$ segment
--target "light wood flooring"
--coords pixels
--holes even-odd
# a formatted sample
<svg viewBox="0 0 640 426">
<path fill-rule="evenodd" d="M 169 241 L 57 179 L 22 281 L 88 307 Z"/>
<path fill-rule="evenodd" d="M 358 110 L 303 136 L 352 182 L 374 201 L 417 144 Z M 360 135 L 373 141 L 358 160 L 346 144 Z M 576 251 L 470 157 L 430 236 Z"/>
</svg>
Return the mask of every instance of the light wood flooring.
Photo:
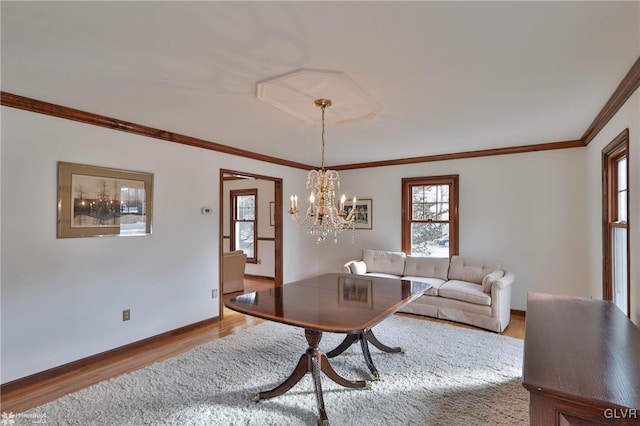
<svg viewBox="0 0 640 426">
<path fill-rule="evenodd" d="M 238 313 L 224 308 L 222 320 L 196 327 L 180 333 L 171 333 L 166 337 L 127 351 L 116 353 L 97 362 L 88 363 L 72 371 L 23 386 L 5 388 L 0 396 L 0 412 L 8 412 L 18 413 L 40 405 L 94 384 L 175 356 L 195 347 L 263 322 L 262 320 Z M 503 334 L 520 339 L 524 339 L 524 315 L 512 314 L 511 322 Z M 245 278 L 245 291 L 249 292 L 271 287 L 274 282 L 265 279 Z M 408 314 L 397 314 L 428 321 L 440 321 L 434 319 Z M 473 327 L 450 322 L 454 325 L 467 328 Z M 222 298 L 232 297 L 240 293 L 235 293 Z"/>
</svg>

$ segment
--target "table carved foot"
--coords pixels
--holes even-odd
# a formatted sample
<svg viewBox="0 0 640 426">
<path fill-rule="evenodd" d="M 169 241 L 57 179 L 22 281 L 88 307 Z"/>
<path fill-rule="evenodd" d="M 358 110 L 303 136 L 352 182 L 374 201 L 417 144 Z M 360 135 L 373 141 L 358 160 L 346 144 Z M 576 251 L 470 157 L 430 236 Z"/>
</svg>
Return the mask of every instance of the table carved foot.
<svg viewBox="0 0 640 426">
<path fill-rule="evenodd" d="M 366 331 L 367 340 L 380 350 L 384 352 L 393 353 L 405 353 L 405 349 L 400 347 L 390 347 L 380 342 L 377 338 L 373 333 L 371 329 Z"/>
<path fill-rule="evenodd" d="M 283 394 L 289 390 L 303 378 L 307 373 L 311 373 L 314 385 L 315 394 L 319 412 L 318 425 L 325 425 L 329 424 L 324 404 L 321 382 L 321 372 L 328 376 L 333 381 L 340 385 L 351 388 L 364 388 L 369 389 L 371 386 L 370 382 L 361 380 L 355 381 L 349 380 L 339 375 L 330 364 L 327 355 L 318 349 L 320 341 L 322 336 L 322 332 L 315 330 L 305 329 L 305 336 L 309 345 L 305 353 L 300 358 L 293 372 L 284 382 L 272 389 L 252 395 L 252 401 L 257 402 L 263 399 L 269 399 Z"/>
<path fill-rule="evenodd" d="M 335 348 L 326 354 L 327 358 L 332 358 L 341 354 L 355 342 L 360 341 L 363 354 L 367 366 L 372 374 L 374 380 L 380 380 L 380 376 L 378 371 L 374 364 L 369 350 L 368 343 L 372 344 L 381 351 L 391 353 L 405 353 L 404 349 L 399 347 L 390 347 L 380 342 L 370 329 L 361 332 L 347 335 L 343 341 Z"/>
</svg>

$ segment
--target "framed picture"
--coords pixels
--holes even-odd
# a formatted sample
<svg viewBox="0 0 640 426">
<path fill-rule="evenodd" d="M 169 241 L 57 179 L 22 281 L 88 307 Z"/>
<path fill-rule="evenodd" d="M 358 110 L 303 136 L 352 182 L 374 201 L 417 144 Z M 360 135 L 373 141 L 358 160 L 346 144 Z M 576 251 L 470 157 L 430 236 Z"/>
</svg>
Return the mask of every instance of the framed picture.
<svg viewBox="0 0 640 426">
<path fill-rule="evenodd" d="M 275 202 L 271 201 L 273 202 L 269 202 L 270 216 L 270 226 L 275 226 Z"/>
<path fill-rule="evenodd" d="M 95 166 L 58 162 L 58 193 L 57 238 L 133 235 L 151 235 L 152 210 L 153 174 L 149 173 L 121 170 Z"/>
<path fill-rule="evenodd" d="M 372 229 L 372 199 L 357 199 L 355 207 L 355 229 Z M 353 207 L 351 203 L 345 203 L 345 210 L 348 214 L 352 209 Z"/>
<path fill-rule="evenodd" d="M 368 279 L 347 277 L 341 276 L 343 277 L 338 277 L 338 304 L 343 305 L 350 305 L 354 307 L 373 309 L 373 287 L 372 280 Z"/>
</svg>

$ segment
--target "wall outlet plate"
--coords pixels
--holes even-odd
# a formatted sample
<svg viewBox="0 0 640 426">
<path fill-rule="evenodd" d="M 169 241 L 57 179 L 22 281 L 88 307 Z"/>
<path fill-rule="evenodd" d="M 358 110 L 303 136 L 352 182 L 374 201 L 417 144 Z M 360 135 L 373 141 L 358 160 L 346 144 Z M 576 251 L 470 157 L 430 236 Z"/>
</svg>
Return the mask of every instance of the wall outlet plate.
<svg viewBox="0 0 640 426">
<path fill-rule="evenodd" d="M 126 321 L 130 320 L 130 309 L 126 309 L 122 311 L 122 321 Z"/>
</svg>

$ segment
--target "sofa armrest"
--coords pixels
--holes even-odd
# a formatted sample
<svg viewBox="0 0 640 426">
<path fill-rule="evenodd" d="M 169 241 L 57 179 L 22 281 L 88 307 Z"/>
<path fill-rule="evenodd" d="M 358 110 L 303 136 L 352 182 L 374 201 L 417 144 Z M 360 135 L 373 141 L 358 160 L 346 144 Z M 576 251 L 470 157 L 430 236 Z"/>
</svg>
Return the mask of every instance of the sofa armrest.
<svg viewBox="0 0 640 426">
<path fill-rule="evenodd" d="M 492 283 L 491 291 L 492 305 L 492 317 L 496 318 L 498 321 L 497 331 L 502 333 L 508 325 L 510 321 L 511 309 L 511 301 L 512 285 L 515 279 L 515 277 L 513 273 L 505 271 L 505 275 Z"/>
<path fill-rule="evenodd" d="M 352 273 L 351 265 L 353 264 L 354 260 L 350 260 L 343 265 L 342 270 L 343 273 L 350 274 Z"/>
<path fill-rule="evenodd" d="M 504 276 L 498 279 L 493 281 L 491 289 L 494 290 L 501 290 L 511 286 L 515 279 L 515 277 L 513 273 L 506 271 L 505 272 Z"/>
</svg>

